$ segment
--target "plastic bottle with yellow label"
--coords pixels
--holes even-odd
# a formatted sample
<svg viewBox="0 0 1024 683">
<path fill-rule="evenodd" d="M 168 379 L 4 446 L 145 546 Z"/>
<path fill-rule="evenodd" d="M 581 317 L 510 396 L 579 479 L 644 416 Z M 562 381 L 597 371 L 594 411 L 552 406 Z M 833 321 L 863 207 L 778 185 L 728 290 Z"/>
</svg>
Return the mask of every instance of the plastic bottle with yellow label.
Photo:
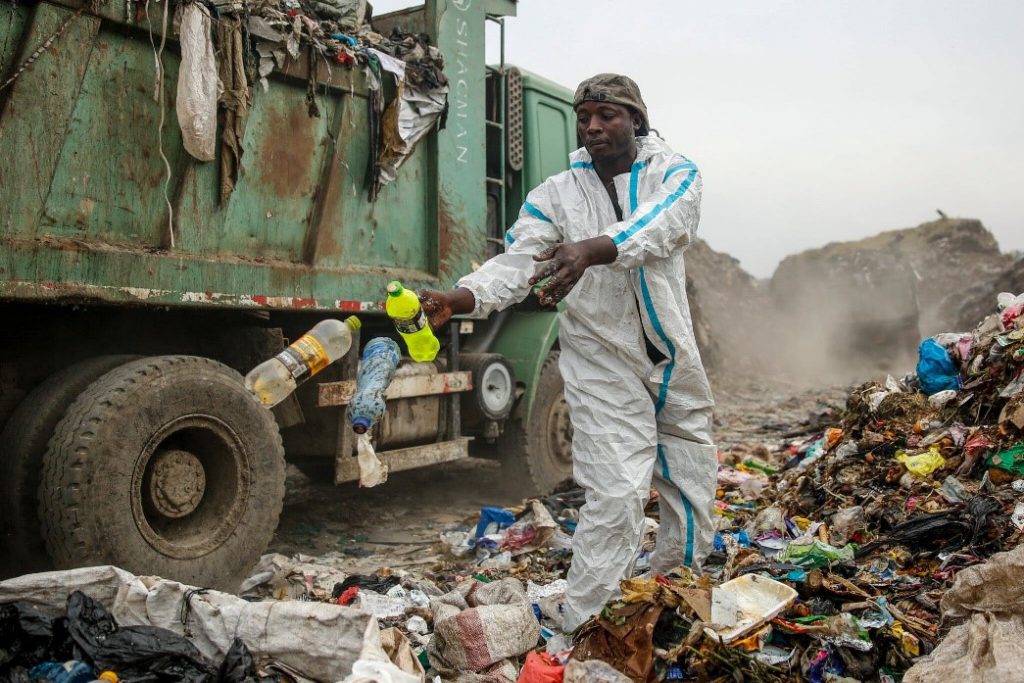
<svg viewBox="0 0 1024 683">
<path fill-rule="evenodd" d="M 262 363 L 245 376 L 245 386 L 254 397 L 266 407 L 270 408 L 281 402 L 302 383 L 347 353 L 351 346 L 354 331 L 360 329 L 361 323 L 354 315 L 343 321 L 328 319 L 322 321 L 276 356 Z"/>
<path fill-rule="evenodd" d="M 387 287 L 388 296 L 385 306 L 388 315 L 407 346 L 412 359 L 418 362 L 429 362 L 434 360 L 440 348 L 439 342 L 432 330 L 415 292 L 405 289 L 399 281 L 390 281 Z"/>
</svg>

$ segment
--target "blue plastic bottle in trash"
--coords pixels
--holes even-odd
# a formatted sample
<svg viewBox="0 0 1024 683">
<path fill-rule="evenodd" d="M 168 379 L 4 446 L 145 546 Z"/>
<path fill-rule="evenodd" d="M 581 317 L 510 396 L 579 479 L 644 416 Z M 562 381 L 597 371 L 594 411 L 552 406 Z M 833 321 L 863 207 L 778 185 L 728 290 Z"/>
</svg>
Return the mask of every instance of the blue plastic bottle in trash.
<svg viewBox="0 0 1024 683">
<path fill-rule="evenodd" d="M 37 665 L 29 671 L 29 679 L 33 681 L 43 681 L 47 683 L 89 683 L 96 680 L 95 671 L 93 667 L 81 661 L 73 660 L 62 663 L 54 662 L 45 662 Z"/>
<path fill-rule="evenodd" d="M 350 422 L 354 431 L 360 434 L 367 432 L 383 417 L 385 407 L 384 394 L 393 378 L 401 357 L 400 348 L 396 342 L 386 337 L 378 337 L 369 341 L 364 348 L 358 373 L 356 391 L 349 407 Z"/>
</svg>

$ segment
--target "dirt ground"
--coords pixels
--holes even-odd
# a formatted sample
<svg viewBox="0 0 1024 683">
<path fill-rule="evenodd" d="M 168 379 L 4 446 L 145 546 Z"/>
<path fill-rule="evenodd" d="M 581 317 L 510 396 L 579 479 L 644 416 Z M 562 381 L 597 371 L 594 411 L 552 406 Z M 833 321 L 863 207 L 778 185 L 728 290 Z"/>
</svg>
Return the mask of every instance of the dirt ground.
<svg viewBox="0 0 1024 683">
<path fill-rule="evenodd" d="M 354 483 L 335 486 L 329 482 L 329 474 L 314 482 L 293 466 L 289 465 L 285 506 L 277 532 L 268 551 L 289 555 L 300 554 L 342 562 L 348 572 L 369 573 L 383 566 L 411 570 L 443 559 L 437 539 L 446 526 L 473 520 L 483 505 L 504 506 L 520 503 L 523 496 L 502 486 L 501 470 L 496 462 L 480 459 L 469 459 L 431 468 L 393 473 L 386 483 L 372 489 L 361 489 Z M 772 447 L 789 435 L 804 435 L 841 408 L 848 389 L 841 387 L 810 391 L 776 382 L 749 382 L 716 390 L 715 438 L 721 450 L 762 443 Z"/>
</svg>

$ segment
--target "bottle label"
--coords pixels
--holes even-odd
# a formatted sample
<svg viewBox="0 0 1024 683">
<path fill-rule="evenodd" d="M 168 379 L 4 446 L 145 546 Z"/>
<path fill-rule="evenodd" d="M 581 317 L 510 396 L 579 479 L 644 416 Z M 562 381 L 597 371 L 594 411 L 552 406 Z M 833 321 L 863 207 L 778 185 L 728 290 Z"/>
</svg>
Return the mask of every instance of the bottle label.
<svg viewBox="0 0 1024 683">
<path fill-rule="evenodd" d="M 397 331 L 403 334 L 414 334 L 425 328 L 428 323 L 424 310 L 420 309 L 419 314 L 411 318 L 402 319 L 398 318 L 392 318 Z"/>
<path fill-rule="evenodd" d="M 307 374 L 311 376 L 317 373 L 329 364 L 329 359 L 325 350 L 318 340 L 310 335 L 305 335 L 275 357 L 284 364 L 294 378 L 298 380 Z"/>
</svg>

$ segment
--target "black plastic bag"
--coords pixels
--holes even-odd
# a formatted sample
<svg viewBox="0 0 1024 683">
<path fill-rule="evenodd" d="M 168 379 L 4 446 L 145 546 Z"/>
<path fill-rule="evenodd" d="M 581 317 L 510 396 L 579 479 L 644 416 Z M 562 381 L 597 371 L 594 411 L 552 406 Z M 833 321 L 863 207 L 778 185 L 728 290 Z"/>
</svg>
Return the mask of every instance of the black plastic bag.
<svg viewBox="0 0 1024 683">
<path fill-rule="evenodd" d="M 259 673 L 256 660 L 241 639 L 235 638 L 222 663 L 219 674 L 219 683 L 275 683 L 283 679 L 278 675 L 262 676 Z"/>
<path fill-rule="evenodd" d="M 67 621 L 68 633 L 74 642 L 77 658 L 91 663 L 99 670 L 114 670 L 125 683 L 159 683 L 177 681 L 188 683 L 214 683 L 217 679 L 217 672 L 193 645 L 183 637 L 169 630 L 152 626 L 119 627 L 104 607 L 78 590 L 68 598 Z"/>
<path fill-rule="evenodd" d="M 45 615 L 33 606 L 20 602 L 0 603 L 0 679 L 9 678 L 14 668 L 21 666 L 30 666 L 49 659 L 53 648 L 53 619 Z"/>
<path fill-rule="evenodd" d="M 992 496 L 976 496 L 967 503 L 965 510 L 965 518 L 971 525 L 971 531 L 970 544 L 973 546 L 978 544 L 986 529 L 989 516 L 1002 511 L 1002 504 Z"/>
<path fill-rule="evenodd" d="M 877 548 L 892 544 L 899 544 L 917 548 L 932 545 L 940 545 L 945 550 L 958 550 L 966 544 L 972 531 L 972 525 L 958 518 L 953 511 L 933 514 L 925 514 L 914 517 L 892 528 L 888 534 L 857 549 L 856 556 L 863 557 Z"/>
<path fill-rule="evenodd" d="M 14 666 L 9 670 L 5 670 L 0 676 L 0 681 L 7 683 L 33 683 L 33 682 L 28 673 L 29 670 L 22 666 Z"/>
<path fill-rule="evenodd" d="M 367 589 L 382 594 L 386 594 L 388 590 L 401 582 L 398 576 L 383 576 L 354 574 L 345 578 L 344 582 L 336 583 L 332 592 L 332 598 L 336 600 L 346 590 L 352 586 L 357 586 L 362 589 Z"/>
</svg>

